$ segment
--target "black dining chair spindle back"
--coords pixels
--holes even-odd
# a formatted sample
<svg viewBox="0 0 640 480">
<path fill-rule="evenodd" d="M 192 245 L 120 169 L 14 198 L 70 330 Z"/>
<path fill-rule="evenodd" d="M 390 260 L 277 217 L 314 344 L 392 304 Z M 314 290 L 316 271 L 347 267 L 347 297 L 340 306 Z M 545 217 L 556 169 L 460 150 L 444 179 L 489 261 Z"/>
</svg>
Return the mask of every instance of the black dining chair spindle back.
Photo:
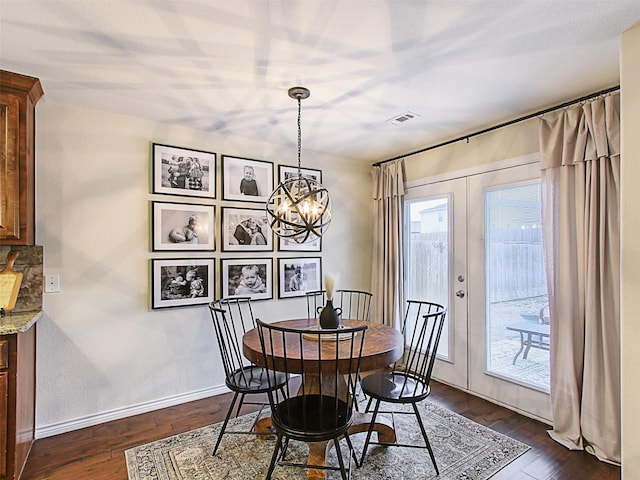
<svg viewBox="0 0 640 480">
<path fill-rule="evenodd" d="M 365 412 L 371 412 L 371 404 L 375 401 L 372 418 L 367 434 L 360 462 L 360 466 L 364 461 L 370 444 L 390 446 L 427 448 L 428 452 L 437 474 L 439 473 L 435 457 L 426 432 L 417 404 L 430 395 L 430 381 L 446 315 L 446 308 L 438 304 L 424 301 L 408 300 L 402 329 L 405 341 L 406 352 L 404 358 L 395 363 L 389 371 L 374 373 L 361 379 L 361 388 L 369 400 Z M 410 444 L 372 442 L 371 437 L 376 418 L 381 413 L 390 415 L 395 426 L 394 414 L 415 414 L 424 442 L 424 446 Z M 412 408 L 411 412 L 397 410 L 379 411 L 382 402 L 393 404 L 411 404 Z"/>
<path fill-rule="evenodd" d="M 236 297 L 216 300 L 209 305 L 217 341 L 225 374 L 225 384 L 234 394 L 215 445 L 213 455 L 217 453 L 224 433 L 271 435 L 271 431 L 260 432 L 253 429 L 261 413 L 266 406 L 265 402 L 256 402 L 244 401 L 247 395 L 265 394 L 271 388 L 281 388 L 288 381 L 284 375 L 267 372 L 264 368 L 251 364 L 242 353 L 242 335 L 255 326 L 250 297 Z M 236 407 L 235 417 L 239 416 L 242 405 L 257 405 L 261 407 L 256 416 L 251 429 L 247 431 L 227 431 L 227 427 L 233 411 Z"/>
<path fill-rule="evenodd" d="M 334 305 L 339 306 L 342 310 L 342 318 L 369 321 L 370 317 L 370 307 L 373 294 L 367 291 L 361 290 L 338 289 L 335 293 Z"/>
<path fill-rule="evenodd" d="M 326 290 L 315 290 L 313 291 L 308 291 L 305 293 L 307 302 L 307 311 L 309 319 L 318 318 L 318 307 L 323 307 L 326 302 Z"/>
<path fill-rule="evenodd" d="M 341 318 L 368 321 L 370 320 L 370 308 L 373 295 L 371 292 L 357 289 L 336 289 L 334 297 L 334 305 L 341 308 Z M 357 382 L 357 400 L 355 406 L 356 410 L 359 411 L 359 403 L 365 398 L 360 387 L 361 379 L 359 375 L 356 380 Z"/>
<path fill-rule="evenodd" d="M 264 365 L 285 375 L 302 374 L 302 381 L 299 387 L 292 382 L 279 389 L 272 385 L 268 393 L 272 424 L 275 429 L 277 439 L 266 478 L 271 479 L 277 466 L 294 466 L 310 469 L 339 471 L 343 480 L 350 478 L 352 459 L 358 463 L 348 431 L 353 421 L 353 401 L 355 393 L 355 385 L 351 378 L 358 373 L 367 325 L 337 329 L 299 330 L 262 322 L 257 318 L 258 329 Z M 339 466 L 315 465 L 286 460 L 287 449 L 291 440 L 309 443 L 324 442 L 333 442 Z M 344 438 L 349 452 L 347 464 L 339 442 L 340 438 Z"/>
</svg>

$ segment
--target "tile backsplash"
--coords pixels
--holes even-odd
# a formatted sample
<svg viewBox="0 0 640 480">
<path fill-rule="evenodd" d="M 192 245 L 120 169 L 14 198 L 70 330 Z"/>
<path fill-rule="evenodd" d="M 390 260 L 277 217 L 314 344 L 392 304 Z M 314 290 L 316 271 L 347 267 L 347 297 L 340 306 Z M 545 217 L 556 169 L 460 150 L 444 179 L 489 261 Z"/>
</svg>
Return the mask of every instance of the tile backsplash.
<svg viewBox="0 0 640 480">
<path fill-rule="evenodd" d="M 13 268 L 14 271 L 23 273 L 23 277 L 15 306 L 12 312 L 16 313 L 36 311 L 42 309 L 43 284 L 43 246 L 0 246 L 0 272 L 5 268 L 8 254 L 13 250 L 18 252 L 18 256 L 15 261 Z"/>
</svg>

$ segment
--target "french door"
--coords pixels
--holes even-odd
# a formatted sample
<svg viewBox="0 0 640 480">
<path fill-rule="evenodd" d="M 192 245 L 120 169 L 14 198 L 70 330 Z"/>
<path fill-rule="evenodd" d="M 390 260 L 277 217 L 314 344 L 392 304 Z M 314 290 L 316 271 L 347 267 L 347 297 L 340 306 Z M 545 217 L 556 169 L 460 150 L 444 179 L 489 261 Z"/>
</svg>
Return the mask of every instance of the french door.
<svg viewBox="0 0 640 480">
<path fill-rule="evenodd" d="M 462 389 L 468 389 L 467 306 L 465 295 L 467 287 L 466 224 L 466 178 L 459 178 L 410 189 L 405 198 L 406 223 L 409 227 L 406 237 L 405 253 L 405 300 L 427 300 L 447 306 L 447 313 L 438 350 L 438 360 L 434 368 L 434 376 Z"/>
<path fill-rule="evenodd" d="M 539 419 L 550 421 L 551 413 L 549 394 L 549 329 L 540 217 L 540 192 L 539 165 L 535 163 L 452 179 L 409 189 L 405 199 L 407 224 L 410 225 L 405 246 L 406 299 L 431 299 L 448 307 L 447 322 L 440 345 L 434 375 L 437 379 Z"/>
</svg>

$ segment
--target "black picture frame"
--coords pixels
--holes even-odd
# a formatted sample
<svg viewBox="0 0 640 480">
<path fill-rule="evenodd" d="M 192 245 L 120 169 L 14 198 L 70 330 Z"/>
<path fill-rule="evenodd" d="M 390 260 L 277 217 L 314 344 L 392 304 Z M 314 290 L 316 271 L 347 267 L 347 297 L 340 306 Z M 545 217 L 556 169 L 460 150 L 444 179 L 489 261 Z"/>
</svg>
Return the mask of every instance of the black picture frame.
<svg viewBox="0 0 640 480">
<path fill-rule="evenodd" d="M 288 179 L 298 175 L 298 167 L 290 165 L 284 165 L 280 164 L 278 169 L 279 173 L 279 182 L 281 183 Z M 310 178 L 321 184 L 322 182 L 322 170 L 318 169 L 308 168 L 301 168 L 300 172 L 302 176 Z"/>
<path fill-rule="evenodd" d="M 221 291 L 222 297 L 249 297 L 253 300 L 267 300 L 273 298 L 273 258 L 225 258 L 221 260 Z M 259 279 L 260 288 L 244 285 L 243 278 L 247 274 Z"/>
<path fill-rule="evenodd" d="M 278 295 L 280 299 L 305 296 L 308 291 L 320 290 L 323 288 L 322 281 L 322 257 L 282 257 L 278 259 L 278 274 L 279 284 Z"/>
<path fill-rule="evenodd" d="M 156 194 L 163 194 L 216 199 L 216 169 L 217 153 L 157 143 L 152 143 L 152 192 Z"/>
<path fill-rule="evenodd" d="M 250 208 L 222 207 L 221 228 L 222 251 L 228 251 L 247 252 L 270 251 L 274 250 L 273 234 L 267 218 L 266 209 Z"/>
<path fill-rule="evenodd" d="M 215 251 L 216 242 L 215 233 L 215 206 L 211 205 L 171 202 L 164 202 L 152 201 L 152 251 Z"/>
<path fill-rule="evenodd" d="M 177 307 L 186 307 L 207 304 L 213 301 L 215 289 L 215 266 L 213 258 L 174 258 L 170 259 L 151 259 L 151 274 L 152 280 L 151 305 L 152 309 L 157 309 Z"/>
<path fill-rule="evenodd" d="M 322 252 L 322 238 L 314 236 L 313 240 L 308 240 L 304 243 L 298 243 L 290 238 L 282 237 L 278 237 L 278 251 L 287 252 L 285 251 L 314 252 Z"/>
<path fill-rule="evenodd" d="M 298 243 L 290 238 L 282 237 L 278 237 L 278 251 L 318 252 L 322 252 L 322 244 L 321 237 L 312 236 L 314 238 L 304 243 Z M 297 166 L 287 165 L 279 165 L 279 182 L 281 183 L 289 179 L 298 175 L 298 170 Z M 322 183 L 322 172 L 320 169 L 306 168 L 301 168 L 300 173 L 304 176 L 312 179 L 319 183 Z"/>
<path fill-rule="evenodd" d="M 222 200 L 264 203 L 266 203 L 274 189 L 274 166 L 273 162 L 232 156 L 226 155 L 222 155 Z M 247 173 L 252 173 L 253 178 L 244 178 Z"/>
</svg>

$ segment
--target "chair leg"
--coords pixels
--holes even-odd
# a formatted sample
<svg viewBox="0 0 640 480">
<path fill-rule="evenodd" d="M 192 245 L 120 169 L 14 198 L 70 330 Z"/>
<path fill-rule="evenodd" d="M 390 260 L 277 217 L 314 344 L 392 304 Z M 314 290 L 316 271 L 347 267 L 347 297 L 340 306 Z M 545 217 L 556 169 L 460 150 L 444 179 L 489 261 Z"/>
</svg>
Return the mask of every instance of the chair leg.
<svg viewBox="0 0 640 480">
<path fill-rule="evenodd" d="M 345 468 L 345 463 L 342 454 L 338 438 L 334 438 L 334 442 L 336 453 L 337 458 L 339 463 L 341 476 L 343 480 L 348 480 L 347 474 Z"/>
<path fill-rule="evenodd" d="M 358 401 L 356 404 L 356 411 L 360 412 L 358 404 L 361 399 L 367 400 L 367 396 L 362 389 L 361 385 L 362 379 L 362 377 L 358 374 L 358 378 L 356 386 L 356 399 L 357 397 Z M 367 404 L 367 408 L 370 404 L 371 398 L 369 398 Z"/>
<path fill-rule="evenodd" d="M 369 397 L 369 399 L 366 406 L 364 414 L 365 413 L 369 413 L 371 404 L 373 400 L 373 397 Z"/>
<path fill-rule="evenodd" d="M 242 393 L 240 400 L 238 404 L 236 412 L 235 417 L 238 417 L 239 413 L 244 401 L 246 393 Z"/>
<path fill-rule="evenodd" d="M 364 445 L 362 454 L 358 468 L 362 466 L 365 458 L 371 437 L 373 430 L 375 421 L 378 414 L 379 409 L 381 400 L 377 399 L 376 402 L 373 414 L 369 428 L 367 432 L 367 436 Z M 368 403 L 366 412 L 368 412 L 371 401 L 374 397 L 370 397 L 369 403 Z"/>
<path fill-rule="evenodd" d="M 289 437 L 285 437 L 284 444 L 282 448 L 281 456 L 281 460 L 285 461 L 284 460 L 288 449 L 289 443 Z"/>
<path fill-rule="evenodd" d="M 356 467 L 357 468 L 361 467 L 360 466 L 356 453 L 351 441 L 350 437 L 348 433 L 346 433 L 345 436 L 346 441 L 350 449 L 351 455 L 355 463 Z"/>
<path fill-rule="evenodd" d="M 274 472 L 278 456 L 282 446 L 283 435 L 279 433 L 277 437 L 276 444 L 274 447 L 274 449 L 269 467 L 266 476 L 266 480 L 270 480 Z"/>
<path fill-rule="evenodd" d="M 224 421 L 214 448 L 212 455 L 215 456 L 218 448 L 221 442 L 222 437 L 225 431 L 239 394 L 238 392 L 235 392 Z"/>
<path fill-rule="evenodd" d="M 356 412 L 360 412 L 359 402 L 361 398 L 361 394 L 366 400 L 366 397 L 363 392 L 360 384 L 362 379 L 359 373 L 355 375 L 355 379 L 351 378 L 350 377 L 350 381 L 353 381 L 355 384 L 354 392 L 355 390 L 354 401 L 354 405 Z"/>
<path fill-rule="evenodd" d="M 428 439 L 427 434 L 416 403 L 413 403 L 412 405 L 420 427 L 422 434 L 424 439 L 432 462 L 436 471 L 436 474 L 439 475 L 439 472 L 435 457 L 432 448 Z"/>
</svg>

